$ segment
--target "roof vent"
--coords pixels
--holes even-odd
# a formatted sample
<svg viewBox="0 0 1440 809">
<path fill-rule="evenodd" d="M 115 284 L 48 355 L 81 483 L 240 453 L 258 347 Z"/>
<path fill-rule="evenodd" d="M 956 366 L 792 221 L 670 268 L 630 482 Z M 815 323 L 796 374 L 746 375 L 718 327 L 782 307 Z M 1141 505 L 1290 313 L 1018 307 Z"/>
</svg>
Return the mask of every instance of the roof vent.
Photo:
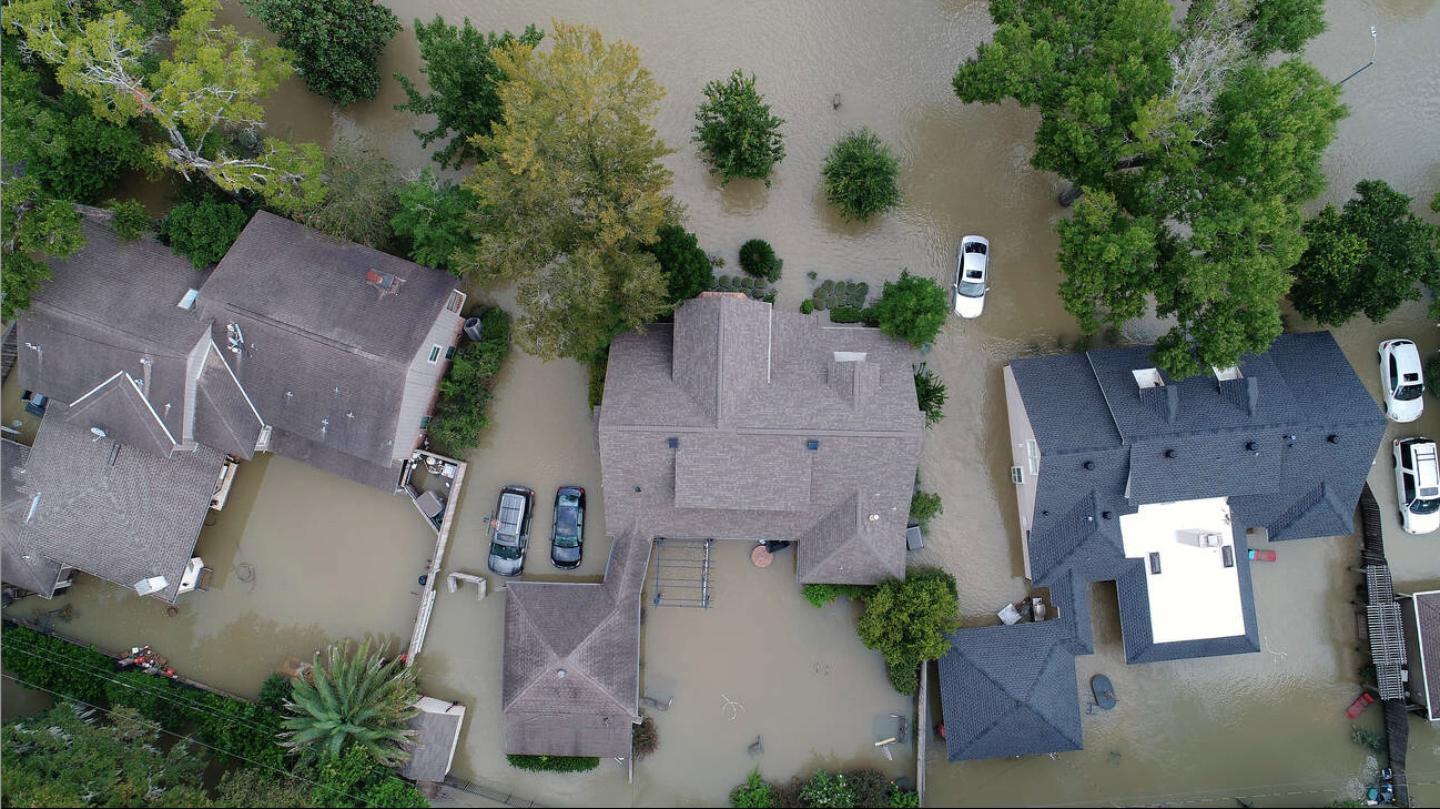
<svg viewBox="0 0 1440 809">
<path fill-rule="evenodd" d="M 1327 441 L 1332 444 L 1338 444 L 1340 441 L 1340 435 L 1333 433 L 1327 436 Z"/>
<path fill-rule="evenodd" d="M 177 307 L 186 310 L 193 310 L 199 293 L 199 289 L 189 288 L 177 305 Z"/>
<path fill-rule="evenodd" d="M 1257 442 L 1253 441 L 1247 441 L 1245 445 L 1245 450 L 1251 452 L 1258 452 L 1259 446 Z"/>
<path fill-rule="evenodd" d="M 365 283 L 378 291 L 381 298 L 387 295 L 397 294 L 405 281 L 394 274 L 371 268 L 365 272 Z"/>
<path fill-rule="evenodd" d="M 566 678 L 567 674 L 567 670 L 563 669 L 558 669 L 556 673 L 557 679 L 562 679 Z"/>
<path fill-rule="evenodd" d="M 1165 458 L 1171 459 L 1175 459 L 1178 454 L 1176 450 L 1172 448 L 1165 450 L 1163 454 Z"/>
<path fill-rule="evenodd" d="M 1095 464 L 1093 460 L 1085 460 L 1082 465 L 1085 470 L 1092 470 L 1095 468 Z"/>
<path fill-rule="evenodd" d="M 671 449 L 677 449 L 679 446 L 679 438 L 673 436 L 667 438 L 666 441 L 667 447 Z"/>
<path fill-rule="evenodd" d="M 815 439 L 807 439 L 805 444 L 807 451 L 814 452 L 818 451 L 820 444 L 819 440 Z"/>
<path fill-rule="evenodd" d="M 1238 366 L 1229 366 L 1224 368 L 1216 367 L 1211 367 L 1217 381 L 1227 381 L 1238 380 L 1244 378 L 1242 373 Z"/>
<path fill-rule="evenodd" d="M 1113 512 L 1106 510 L 1108 511 L 1103 511 L 1101 515 L 1103 519 L 1108 520 L 1113 519 Z"/>
<path fill-rule="evenodd" d="M 1133 375 L 1139 388 L 1142 389 L 1158 387 L 1163 387 L 1165 382 L 1160 372 L 1157 368 L 1151 367 L 1152 368 L 1136 369 L 1132 370 Z"/>
</svg>

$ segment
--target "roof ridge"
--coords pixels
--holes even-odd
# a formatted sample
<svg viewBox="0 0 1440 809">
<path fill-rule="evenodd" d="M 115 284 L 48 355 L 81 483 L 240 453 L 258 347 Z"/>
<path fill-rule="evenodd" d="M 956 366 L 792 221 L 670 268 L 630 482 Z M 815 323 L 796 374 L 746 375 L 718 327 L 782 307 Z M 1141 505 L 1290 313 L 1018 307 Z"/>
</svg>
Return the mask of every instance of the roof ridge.
<svg viewBox="0 0 1440 809">
<path fill-rule="evenodd" d="M 219 304 L 221 309 L 228 310 L 290 333 L 296 336 L 313 341 L 321 346 L 356 355 L 366 359 L 398 367 L 408 368 L 408 362 L 401 362 L 393 358 L 375 354 L 358 346 L 344 343 L 324 337 L 310 330 L 247 308 L 229 301 L 224 301 Z"/>
<path fill-rule="evenodd" d="M 576 668 L 582 673 L 595 689 L 604 695 L 628 716 L 633 714 L 633 710 L 629 707 L 577 660 Z M 575 649 L 567 658 L 575 656 L 590 645 L 599 633 L 599 629 L 614 620 L 620 612 L 618 603 L 596 626 Z"/>
<path fill-rule="evenodd" d="M 539 628 L 531 619 L 523 598 L 521 598 L 516 605 L 520 615 L 527 625 L 535 630 L 532 635 L 541 639 L 550 660 L 557 660 L 561 659 Z M 538 683 L 548 666 L 537 667 L 529 679 L 507 699 L 502 699 L 502 710 L 506 710 L 522 697 Z M 507 586 L 507 599 L 514 599 L 517 591 Z"/>
<path fill-rule="evenodd" d="M 1052 642 L 1049 651 L 1039 668 L 1039 672 L 1028 689 L 1023 703 L 1031 713 L 1041 718 L 1054 730 L 1064 735 L 1068 735 L 1052 721 L 1051 717 L 1044 713 L 1033 708 L 1032 698 L 1036 690 L 1044 679 L 1044 674 L 1057 652 L 1060 652 L 1060 643 Z M 1074 654 L 1069 654 L 1073 661 Z"/>
</svg>

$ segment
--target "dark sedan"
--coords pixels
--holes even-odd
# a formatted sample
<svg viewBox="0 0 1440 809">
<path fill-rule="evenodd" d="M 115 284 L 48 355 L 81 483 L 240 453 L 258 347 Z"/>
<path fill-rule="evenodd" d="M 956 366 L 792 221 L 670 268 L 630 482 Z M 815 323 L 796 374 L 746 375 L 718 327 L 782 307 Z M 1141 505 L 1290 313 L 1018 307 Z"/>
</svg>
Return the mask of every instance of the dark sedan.
<svg viewBox="0 0 1440 809">
<path fill-rule="evenodd" d="M 555 501 L 551 546 L 551 561 L 554 566 L 564 569 L 573 569 L 580 565 L 582 557 L 585 508 L 585 492 L 583 488 L 568 486 L 557 490 Z"/>
</svg>

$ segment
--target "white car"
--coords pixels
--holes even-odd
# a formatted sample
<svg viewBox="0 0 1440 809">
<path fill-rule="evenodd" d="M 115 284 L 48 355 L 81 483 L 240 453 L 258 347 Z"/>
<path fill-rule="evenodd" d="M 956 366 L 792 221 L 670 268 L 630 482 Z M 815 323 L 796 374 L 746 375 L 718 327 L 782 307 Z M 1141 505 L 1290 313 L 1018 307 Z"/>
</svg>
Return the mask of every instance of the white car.
<svg viewBox="0 0 1440 809">
<path fill-rule="evenodd" d="M 1426 437 L 1413 437 L 1393 440 L 1393 456 L 1396 478 L 1396 488 L 1402 528 L 1410 534 L 1426 534 L 1440 529 L 1440 462 L 1437 458 L 1437 444 Z"/>
<path fill-rule="evenodd" d="M 976 318 L 982 313 L 988 288 L 988 260 L 990 248 L 987 238 L 976 235 L 968 235 L 963 237 L 960 243 L 954 287 L 954 310 L 957 315 L 966 318 Z"/>
<path fill-rule="evenodd" d="M 1398 422 L 1412 422 L 1421 416 L 1423 409 L 1423 398 L 1422 365 L 1418 350 L 1412 341 L 1404 339 L 1384 340 L 1378 347 L 1386 414 L 1392 420 Z"/>
</svg>

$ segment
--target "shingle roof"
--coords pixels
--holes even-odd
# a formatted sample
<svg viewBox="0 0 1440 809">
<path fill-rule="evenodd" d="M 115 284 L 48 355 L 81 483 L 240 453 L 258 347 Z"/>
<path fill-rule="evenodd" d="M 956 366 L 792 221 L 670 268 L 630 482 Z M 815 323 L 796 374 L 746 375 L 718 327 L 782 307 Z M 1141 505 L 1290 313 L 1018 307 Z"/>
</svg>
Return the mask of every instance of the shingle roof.
<svg viewBox="0 0 1440 809">
<path fill-rule="evenodd" d="M 402 771 L 404 777 L 414 781 L 442 782 L 450 769 L 466 711 L 465 706 L 421 696 L 416 706 L 420 710 L 409 720 L 408 727 L 415 732 L 413 743 L 405 745 L 411 754 Z"/>
<path fill-rule="evenodd" d="M 1416 630 L 1425 668 L 1426 695 L 1429 719 L 1440 719 L 1440 590 L 1413 594 L 1415 616 L 1417 620 Z"/>
<path fill-rule="evenodd" d="M 1082 740 L 1074 657 L 1064 625 L 1057 621 L 964 629 L 953 634 L 951 650 L 938 661 L 948 756 L 951 761 L 1042 754 L 1081 749 Z"/>
<path fill-rule="evenodd" d="M 157 596 L 173 602 L 207 512 L 224 459 L 219 453 L 204 447 L 162 458 L 137 447 L 95 437 L 86 427 L 66 420 L 63 405 L 58 405 L 43 418 L 19 485 L 24 497 L 40 496 L 33 514 L 20 531 L 20 541 L 45 557 L 127 588 L 153 576 L 164 576 L 169 586 Z"/>
<path fill-rule="evenodd" d="M 633 722 L 639 717 L 640 597 L 652 542 L 634 529 L 622 533 L 614 540 L 603 583 L 512 582 L 507 585 L 503 666 L 502 702 L 505 719 L 505 751 L 512 754 L 584 756 L 629 756 Z"/>
<path fill-rule="evenodd" d="M 7 584 L 47 598 L 51 597 L 61 569 L 59 564 L 42 556 L 23 534 L 25 519 L 32 501 L 22 488 L 25 467 L 28 460 L 30 448 L 6 438 L 0 438 L 0 552 L 0 573 Z"/>
<path fill-rule="evenodd" d="M 770 305 L 740 296 L 704 295 L 679 308 L 674 323 L 619 337 L 612 345 L 599 433 L 607 520 L 640 525 L 653 536 L 800 540 L 796 574 L 801 581 L 871 583 L 904 573 L 905 528 L 924 428 L 914 391 L 911 350 L 871 328 L 826 325 L 821 317 L 775 312 Z M 822 522 L 836 530 L 815 531 Z"/>
</svg>

